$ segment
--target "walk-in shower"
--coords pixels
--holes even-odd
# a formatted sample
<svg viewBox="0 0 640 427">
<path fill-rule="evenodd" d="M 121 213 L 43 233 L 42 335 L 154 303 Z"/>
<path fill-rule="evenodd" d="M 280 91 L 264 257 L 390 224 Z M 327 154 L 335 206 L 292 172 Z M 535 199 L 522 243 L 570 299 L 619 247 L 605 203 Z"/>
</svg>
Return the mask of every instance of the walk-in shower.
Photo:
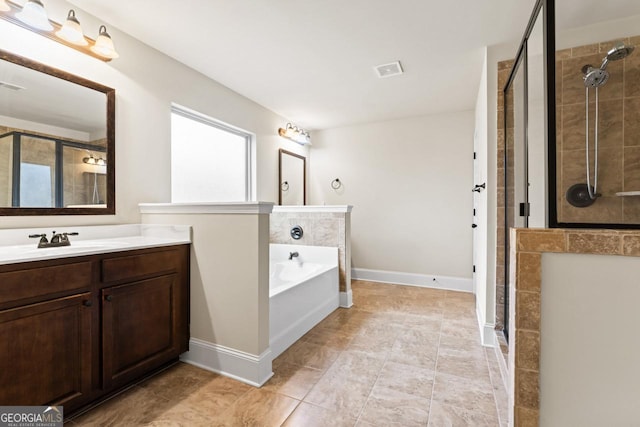
<svg viewBox="0 0 640 427">
<path fill-rule="evenodd" d="M 585 109 L 586 113 L 585 138 L 586 176 L 586 183 L 580 183 L 572 185 L 567 191 L 566 196 L 567 201 L 573 206 L 578 207 L 587 207 L 593 204 L 600 195 L 597 191 L 598 189 L 598 152 L 599 130 L 599 88 L 603 86 L 608 82 L 610 75 L 607 69 L 609 62 L 623 59 L 630 55 L 634 50 L 634 46 L 625 46 L 625 43 L 620 42 L 607 52 L 606 56 L 603 59 L 601 65 L 597 68 L 590 64 L 586 64 L 581 68 L 585 89 Z M 595 89 L 595 113 L 593 139 L 594 143 L 593 180 L 593 185 L 591 180 L 590 141 L 590 128 L 589 111 L 590 89 Z"/>
</svg>

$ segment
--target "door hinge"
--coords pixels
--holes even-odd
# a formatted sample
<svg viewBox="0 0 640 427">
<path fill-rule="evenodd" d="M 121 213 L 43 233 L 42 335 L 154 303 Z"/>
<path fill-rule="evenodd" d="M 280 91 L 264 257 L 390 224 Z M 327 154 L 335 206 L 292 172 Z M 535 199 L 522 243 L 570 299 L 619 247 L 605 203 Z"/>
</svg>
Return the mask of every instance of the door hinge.
<svg viewBox="0 0 640 427">
<path fill-rule="evenodd" d="M 473 209 L 473 216 L 477 215 L 476 214 L 476 209 Z"/>
<path fill-rule="evenodd" d="M 473 265 L 473 273 L 477 272 L 476 271 L 476 267 L 477 266 Z"/>
<path fill-rule="evenodd" d="M 519 215 L 525 217 L 531 216 L 530 215 L 530 203 L 520 203 L 519 206 Z"/>
<path fill-rule="evenodd" d="M 477 158 L 477 154 L 475 151 L 473 154 L 473 159 L 476 160 Z"/>
</svg>

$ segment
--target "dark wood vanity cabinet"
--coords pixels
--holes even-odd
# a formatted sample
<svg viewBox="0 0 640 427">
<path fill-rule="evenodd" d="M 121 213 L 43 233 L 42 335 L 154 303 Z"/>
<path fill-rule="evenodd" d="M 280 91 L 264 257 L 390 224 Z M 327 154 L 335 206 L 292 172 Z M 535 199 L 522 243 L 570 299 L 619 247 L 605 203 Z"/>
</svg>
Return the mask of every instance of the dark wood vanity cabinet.
<svg viewBox="0 0 640 427">
<path fill-rule="evenodd" d="M 0 311 L 0 342 L 2 346 L 0 353 L 0 402 L 4 405 L 31 405 L 50 403 L 65 405 L 81 401 L 91 394 L 91 307 L 87 306 L 90 299 L 90 292 Z"/>
<path fill-rule="evenodd" d="M 189 245 L 180 245 L 157 248 L 0 266 L 0 405 L 64 405 L 66 414 L 104 396 L 176 358 L 188 349 L 189 329 Z"/>
<path fill-rule="evenodd" d="M 175 273 L 150 279 L 108 288 L 102 290 L 103 309 L 102 314 L 102 338 L 104 354 L 103 365 L 103 375 L 106 386 L 121 385 L 171 358 L 178 357 L 182 348 L 177 340 L 180 335 L 179 324 L 180 309 L 175 304 L 175 295 L 179 293 L 179 278 Z"/>
</svg>

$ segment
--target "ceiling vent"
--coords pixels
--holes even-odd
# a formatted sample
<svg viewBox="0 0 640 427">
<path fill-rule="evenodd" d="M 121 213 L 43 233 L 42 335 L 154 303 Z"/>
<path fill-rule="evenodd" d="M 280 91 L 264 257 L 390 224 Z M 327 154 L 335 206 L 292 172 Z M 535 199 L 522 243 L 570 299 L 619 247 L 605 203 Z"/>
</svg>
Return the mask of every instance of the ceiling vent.
<svg viewBox="0 0 640 427">
<path fill-rule="evenodd" d="M 402 74 L 403 70 L 401 65 L 399 61 L 394 62 L 375 66 L 374 68 L 379 78 L 385 78 L 394 76 Z"/>
<path fill-rule="evenodd" d="M 6 82 L 0 81 L 0 88 L 4 88 L 17 91 L 25 89 L 26 88 L 16 85 Z"/>
</svg>

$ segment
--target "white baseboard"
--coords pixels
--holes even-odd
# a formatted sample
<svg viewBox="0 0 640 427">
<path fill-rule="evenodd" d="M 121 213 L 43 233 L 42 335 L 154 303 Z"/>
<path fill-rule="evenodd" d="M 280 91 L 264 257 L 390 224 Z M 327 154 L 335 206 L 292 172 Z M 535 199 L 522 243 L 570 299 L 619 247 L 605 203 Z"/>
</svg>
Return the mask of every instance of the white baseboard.
<svg viewBox="0 0 640 427">
<path fill-rule="evenodd" d="M 352 280 L 364 280 L 385 283 L 389 283 L 431 288 L 442 289 L 466 292 L 473 292 L 473 282 L 471 278 L 464 278 L 434 275 L 427 275 L 411 273 L 397 272 L 357 268 L 351 269 Z"/>
<path fill-rule="evenodd" d="M 340 299 L 339 306 L 342 308 L 349 308 L 353 306 L 353 296 L 352 291 L 350 288 L 349 291 L 345 292 L 340 292 Z"/>
<path fill-rule="evenodd" d="M 483 316 L 476 306 L 476 315 L 480 333 L 481 343 L 483 346 L 490 347 L 497 347 L 497 340 L 495 334 L 495 324 L 492 324 L 485 321 Z"/>
<path fill-rule="evenodd" d="M 273 374 L 271 364 L 272 360 L 270 348 L 258 356 L 216 344 L 211 343 L 194 338 L 191 338 L 189 342 L 189 351 L 180 356 L 182 361 L 202 368 L 237 380 L 256 387 L 260 387 L 270 379 Z"/>
</svg>

